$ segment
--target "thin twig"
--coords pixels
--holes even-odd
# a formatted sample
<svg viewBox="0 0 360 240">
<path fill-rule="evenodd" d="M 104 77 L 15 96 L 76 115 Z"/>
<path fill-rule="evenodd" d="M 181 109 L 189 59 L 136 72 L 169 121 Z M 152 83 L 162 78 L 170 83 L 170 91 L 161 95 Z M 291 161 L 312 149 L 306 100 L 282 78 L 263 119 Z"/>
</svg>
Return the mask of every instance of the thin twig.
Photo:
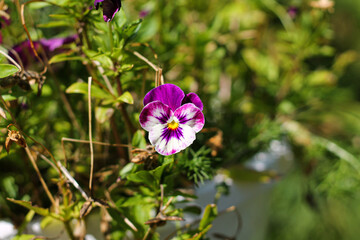
<svg viewBox="0 0 360 240">
<path fill-rule="evenodd" d="M 162 72 L 162 68 L 158 67 L 150 61 L 145 57 L 138 52 L 136 51 L 131 52 L 140 59 L 147 63 L 150 66 L 156 71 L 155 80 L 155 87 L 159 86 L 160 85 L 164 84 L 164 78 Z"/>
<path fill-rule="evenodd" d="M 89 189 L 92 197 L 93 194 L 92 183 L 93 178 L 94 160 L 93 146 L 92 139 L 92 124 L 91 99 L 91 87 L 92 77 L 89 77 L 88 80 L 88 109 L 89 127 L 90 153 L 91 162 L 89 163 L 91 164 L 90 169 L 90 170 Z"/>
<path fill-rule="evenodd" d="M 35 170 L 42 185 L 45 191 L 53 206 L 56 207 L 56 203 L 46 184 L 46 183 L 42 177 L 42 176 L 32 155 L 27 144 L 26 145 L 25 150 Z"/>
<path fill-rule="evenodd" d="M 108 89 L 112 95 L 115 95 L 115 92 L 108 78 L 104 73 L 105 72 L 103 68 L 99 62 L 98 61 L 94 61 L 92 62 L 96 65 L 98 70 L 102 76 Z"/>
<path fill-rule="evenodd" d="M 109 191 L 107 190 L 104 191 L 105 196 L 107 199 L 110 207 L 111 207 L 120 213 L 123 218 L 125 222 L 130 228 L 136 232 L 138 231 L 138 230 L 134 224 L 126 217 L 124 216 L 122 212 L 119 211 L 115 203 L 112 199 Z"/>
<path fill-rule="evenodd" d="M 68 180 L 81 194 L 84 198 L 85 200 L 89 200 L 90 199 L 87 195 L 86 193 L 81 187 L 78 183 L 71 175 L 65 167 L 58 161 L 57 164 L 60 169 L 64 175 Z M 40 153 L 39 154 L 40 157 L 51 165 L 53 165 L 53 164 L 47 157 Z"/>
<path fill-rule="evenodd" d="M 39 2 L 39 0 L 31 0 L 23 4 L 21 4 L 20 15 L 21 13 L 21 21 L 24 29 L 30 42 L 30 46 L 35 56 L 44 67 L 43 71 L 40 73 L 43 74 L 47 71 L 47 66 L 44 62 L 40 57 L 37 52 L 35 48 L 29 32 L 26 26 L 25 18 L 24 15 L 24 11 L 25 5 L 34 2 Z"/>
<path fill-rule="evenodd" d="M 103 142 L 93 141 L 92 142 L 94 144 L 106 146 L 119 147 L 124 147 L 126 148 L 130 146 L 126 144 L 112 144 Z M 69 138 L 64 137 L 63 136 L 62 141 L 74 142 L 81 143 L 90 143 L 90 141 L 86 140 L 82 140 Z"/>
<path fill-rule="evenodd" d="M 87 144 L 91 142 L 87 140 L 83 140 L 70 138 L 63 137 L 61 140 L 61 145 L 64 155 L 64 164 L 66 167 L 67 163 L 67 158 L 65 150 L 64 142 L 66 141 L 69 142 L 86 143 Z M 120 147 L 129 148 L 130 146 L 126 144 L 113 144 L 101 142 L 96 141 L 92 141 L 93 144 L 97 145 L 101 145 L 115 147 Z"/>
</svg>

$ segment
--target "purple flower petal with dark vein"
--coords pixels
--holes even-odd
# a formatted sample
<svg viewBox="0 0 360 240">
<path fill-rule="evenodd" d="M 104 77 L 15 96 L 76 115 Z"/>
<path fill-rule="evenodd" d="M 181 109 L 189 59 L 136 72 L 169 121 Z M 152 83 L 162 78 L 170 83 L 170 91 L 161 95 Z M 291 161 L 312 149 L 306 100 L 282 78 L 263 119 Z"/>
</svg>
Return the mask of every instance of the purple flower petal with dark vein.
<svg viewBox="0 0 360 240">
<path fill-rule="evenodd" d="M 197 94 L 193 93 L 190 93 L 188 94 L 184 97 L 182 101 L 182 105 L 186 104 L 187 103 L 192 103 L 202 111 L 203 109 L 203 104 L 200 98 Z"/>
<path fill-rule="evenodd" d="M 114 17 L 116 13 L 120 10 L 121 6 L 121 1 L 119 0 L 95 0 L 94 3 L 95 8 L 98 9 L 101 2 L 102 2 L 103 14 L 104 21 L 107 22 L 111 21 Z"/>
<path fill-rule="evenodd" d="M 181 104 L 182 100 L 185 96 L 184 92 L 177 86 L 172 84 L 164 84 L 153 89 L 146 94 L 144 98 L 144 106 L 145 106 L 149 103 L 155 101 L 160 101 L 168 106 L 174 111 L 179 107 L 181 106 Z"/>
<path fill-rule="evenodd" d="M 203 127 L 205 122 L 204 116 L 200 109 L 195 106 L 195 105 L 191 103 L 188 103 L 183 105 L 174 112 L 174 116 L 178 119 L 180 125 L 185 124 L 191 127 L 196 133 L 200 131 Z"/>
<path fill-rule="evenodd" d="M 190 146 L 196 138 L 195 134 L 203 128 L 205 121 L 203 113 L 202 114 L 203 105 L 199 97 L 194 93 L 190 93 L 185 96 L 184 92 L 178 87 L 172 84 L 164 84 L 148 92 L 144 98 L 144 104 L 145 106 L 139 116 L 139 120 L 142 127 L 149 132 L 149 137 L 150 143 L 154 146 L 156 151 L 163 155 L 169 155 L 174 154 Z"/>
<path fill-rule="evenodd" d="M 155 101 L 145 106 L 142 111 L 139 118 L 141 126 L 146 130 L 149 131 L 156 125 L 159 124 L 166 124 L 168 120 L 173 114 L 173 113 L 170 108 L 159 101 Z"/>
</svg>

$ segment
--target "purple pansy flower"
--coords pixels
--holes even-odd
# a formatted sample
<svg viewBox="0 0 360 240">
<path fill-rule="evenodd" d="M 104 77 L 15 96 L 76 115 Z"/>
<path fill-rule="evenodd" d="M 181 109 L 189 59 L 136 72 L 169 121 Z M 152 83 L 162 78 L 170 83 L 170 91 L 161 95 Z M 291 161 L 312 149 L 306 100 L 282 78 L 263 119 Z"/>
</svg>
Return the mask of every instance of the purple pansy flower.
<svg viewBox="0 0 360 240">
<path fill-rule="evenodd" d="M 103 18 L 105 22 L 108 22 L 112 20 L 117 12 L 120 10 L 121 6 L 121 1 L 119 0 L 95 0 L 94 3 L 95 8 L 98 10 L 100 5 L 100 3 L 102 3 L 103 13 Z"/>
<path fill-rule="evenodd" d="M 144 98 L 144 107 L 139 117 L 140 123 L 142 127 L 149 132 L 149 139 L 151 144 L 155 146 L 155 150 L 162 155 L 170 155 L 179 152 L 192 144 L 195 139 L 195 134 L 203 128 L 205 121 L 202 111 L 203 109 L 203 105 L 199 97 L 194 93 L 185 94 L 180 88 L 172 84 L 164 84 L 149 91 Z"/>
</svg>

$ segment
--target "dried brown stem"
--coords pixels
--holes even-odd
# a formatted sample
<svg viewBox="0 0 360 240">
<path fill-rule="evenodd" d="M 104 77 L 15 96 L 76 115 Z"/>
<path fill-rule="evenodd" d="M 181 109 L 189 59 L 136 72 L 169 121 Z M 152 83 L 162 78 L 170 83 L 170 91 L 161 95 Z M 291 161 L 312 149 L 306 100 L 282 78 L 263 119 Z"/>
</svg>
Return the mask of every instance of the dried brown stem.
<svg viewBox="0 0 360 240">
<path fill-rule="evenodd" d="M 92 185 L 93 179 L 94 160 L 93 146 L 92 139 L 92 126 L 91 101 L 91 87 L 92 77 L 89 77 L 88 80 L 88 105 L 89 131 L 89 137 L 90 143 L 89 141 L 90 147 L 90 160 L 91 158 L 90 167 L 90 172 L 89 185 L 89 189 L 92 197 L 93 193 Z"/>
<path fill-rule="evenodd" d="M 49 199 L 54 207 L 56 207 L 57 206 L 55 201 L 45 182 L 38 168 L 34 158 L 33 157 L 31 153 L 27 144 L 26 145 L 25 150 L 35 170 L 42 185 Z"/>
</svg>

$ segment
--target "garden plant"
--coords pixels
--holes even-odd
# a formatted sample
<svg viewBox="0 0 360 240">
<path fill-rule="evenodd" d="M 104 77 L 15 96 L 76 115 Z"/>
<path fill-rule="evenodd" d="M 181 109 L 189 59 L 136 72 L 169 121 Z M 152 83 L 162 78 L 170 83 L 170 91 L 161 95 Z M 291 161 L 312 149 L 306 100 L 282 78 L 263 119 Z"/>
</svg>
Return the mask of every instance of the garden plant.
<svg viewBox="0 0 360 240">
<path fill-rule="evenodd" d="M 242 211 L 235 206 L 219 210 L 216 204 L 229 194 L 229 184 L 225 181 L 217 184 L 212 203 L 206 206 L 190 205 L 197 197 L 194 190 L 220 173 L 239 183 L 276 184 L 270 203 L 269 211 L 261 214 L 268 219 L 267 239 L 356 239 L 359 233 L 358 227 L 360 209 L 356 204 L 359 198 L 360 109 L 358 87 L 351 79 L 359 53 L 351 45 L 344 47 L 336 31 L 342 28 L 335 23 L 343 18 L 337 14 L 337 6 L 333 0 L 180 0 L 176 1 L 154 0 L 0 0 L 0 161 L 0 218 L 11 221 L 16 228 L 14 239 L 89 239 L 89 219 L 93 216 L 98 219 L 97 231 L 103 239 L 236 239 L 243 230 L 240 223 L 233 223 L 236 233 L 214 234 L 209 232 L 216 218 L 228 212 L 234 212 L 240 216 Z M 294 154 L 292 166 L 284 172 L 244 167 L 243 163 L 260 152 L 266 152 L 274 141 L 279 142 Z M 57 236 L 45 236 L 29 233 L 30 225 L 38 219 L 42 229 L 55 223 L 60 230 Z M 168 235 L 162 235 L 160 229 L 170 225 L 174 228 Z M 190 224 L 183 224 L 188 213 L 196 217 Z"/>
</svg>

